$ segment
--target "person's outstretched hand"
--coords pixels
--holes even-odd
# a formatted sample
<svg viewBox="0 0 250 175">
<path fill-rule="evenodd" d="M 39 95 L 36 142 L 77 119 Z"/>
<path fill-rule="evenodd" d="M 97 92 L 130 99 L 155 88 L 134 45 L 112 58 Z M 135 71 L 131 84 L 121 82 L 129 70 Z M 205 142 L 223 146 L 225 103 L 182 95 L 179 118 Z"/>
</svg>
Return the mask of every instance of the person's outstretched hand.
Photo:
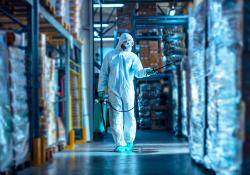
<svg viewBox="0 0 250 175">
<path fill-rule="evenodd" d="M 98 94 L 99 99 L 102 100 L 104 99 L 105 92 L 103 91 L 99 91 Z"/>
<path fill-rule="evenodd" d="M 146 74 L 150 76 L 151 75 L 155 74 L 155 72 L 153 68 L 145 68 Z"/>
</svg>

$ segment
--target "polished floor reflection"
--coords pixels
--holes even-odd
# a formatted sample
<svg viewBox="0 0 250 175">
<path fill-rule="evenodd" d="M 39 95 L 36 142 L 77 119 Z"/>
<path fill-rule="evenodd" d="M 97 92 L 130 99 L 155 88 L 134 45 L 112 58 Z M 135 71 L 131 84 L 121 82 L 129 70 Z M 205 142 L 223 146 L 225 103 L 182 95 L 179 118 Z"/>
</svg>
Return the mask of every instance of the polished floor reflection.
<svg viewBox="0 0 250 175">
<path fill-rule="evenodd" d="M 202 175 L 209 174 L 192 162 L 188 153 L 189 153 L 188 145 L 184 139 L 180 139 L 173 136 L 165 131 L 139 131 L 137 134 L 137 138 L 133 153 L 119 153 L 113 152 L 114 147 L 112 140 L 111 135 L 107 134 L 104 141 L 100 141 L 77 146 L 76 151 L 64 151 L 55 154 L 54 159 L 41 167 L 36 167 L 30 168 L 18 173 L 18 175 L 27 175 L 31 174 L 38 175 Z"/>
</svg>

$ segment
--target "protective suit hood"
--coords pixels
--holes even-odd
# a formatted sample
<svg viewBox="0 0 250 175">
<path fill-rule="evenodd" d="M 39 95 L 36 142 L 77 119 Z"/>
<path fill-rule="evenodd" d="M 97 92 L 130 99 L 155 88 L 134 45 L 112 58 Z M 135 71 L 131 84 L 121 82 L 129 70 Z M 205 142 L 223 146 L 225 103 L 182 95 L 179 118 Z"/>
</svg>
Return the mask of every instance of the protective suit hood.
<svg viewBox="0 0 250 175">
<path fill-rule="evenodd" d="M 126 33 L 124 33 L 120 36 L 119 40 L 118 45 L 117 43 L 116 49 L 120 51 L 123 51 L 123 48 L 122 50 L 121 45 L 125 42 L 127 43 L 125 44 L 126 48 L 124 51 L 133 51 L 132 50 L 132 46 L 133 48 L 134 42 L 133 38 L 130 34 Z"/>
</svg>

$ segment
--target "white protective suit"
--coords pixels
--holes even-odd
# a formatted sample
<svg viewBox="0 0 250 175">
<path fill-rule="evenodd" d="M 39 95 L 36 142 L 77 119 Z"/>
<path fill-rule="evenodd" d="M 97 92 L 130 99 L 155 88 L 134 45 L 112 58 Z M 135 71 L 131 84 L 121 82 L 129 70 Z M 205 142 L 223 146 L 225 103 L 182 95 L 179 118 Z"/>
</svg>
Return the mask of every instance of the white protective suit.
<svg viewBox="0 0 250 175">
<path fill-rule="evenodd" d="M 131 35 L 125 33 L 120 36 L 119 42 L 116 48 L 108 53 L 105 57 L 102 65 L 100 75 L 99 74 L 98 92 L 103 91 L 107 85 L 108 89 L 109 100 L 112 106 L 116 109 L 120 111 L 125 111 L 133 108 L 134 106 L 135 93 L 134 88 L 134 77 L 141 78 L 145 77 L 147 69 L 143 69 L 141 62 L 137 55 L 131 52 L 132 48 L 133 39 Z M 133 143 L 135 138 L 136 130 L 136 120 L 134 116 L 134 110 L 127 112 L 118 112 L 110 108 L 110 122 L 112 133 L 116 146 L 125 146 L 129 143 Z M 126 42 L 126 50 L 122 50 L 121 45 Z"/>
</svg>

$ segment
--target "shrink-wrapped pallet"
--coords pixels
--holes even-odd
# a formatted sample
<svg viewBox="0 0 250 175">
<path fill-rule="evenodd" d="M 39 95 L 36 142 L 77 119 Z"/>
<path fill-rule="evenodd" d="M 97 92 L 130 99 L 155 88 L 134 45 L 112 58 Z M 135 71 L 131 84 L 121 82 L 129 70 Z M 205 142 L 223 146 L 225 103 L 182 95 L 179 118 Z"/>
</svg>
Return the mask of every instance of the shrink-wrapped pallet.
<svg viewBox="0 0 250 175">
<path fill-rule="evenodd" d="M 41 44 L 40 52 L 41 64 L 41 70 L 42 68 L 41 75 L 42 75 L 41 82 L 42 93 L 41 95 L 43 103 L 43 115 L 41 120 L 42 124 L 42 131 L 43 135 L 47 140 L 47 147 L 51 147 L 57 144 L 57 121 L 55 111 L 55 104 L 56 100 L 57 86 L 55 72 L 55 60 L 51 58 L 49 58 L 46 54 L 46 36 L 42 34 L 41 39 L 42 37 Z"/>
<path fill-rule="evenodd" d="M 201 0 L 202 1 L 196 1 L 194 4 L 195 7 L 193 12 L 190 16 L 189 23 L 189 57 L 188 59 L 190 67 L 190 81 L 189 79 L 190 87 L 190 93 L 191 97 L 190 106 L 190 127 L 189 142 L 190 152 L 191 156 L 196 162 L 203 163 L 204 150 L 205 144 L 204 146 L 205 132 L 205 72 L 204 68 L 205 62 L 205 24 L 206 10 L 205 1 Z"/>
<path fill-rule="evenodd" d="M 22 164 L 28 160 L 29 150 L 29 121 L 28 112 L 27 95 L 27 91 L 26 89 L 27 85 L 25 71 L 25 51 L 15 47 L 9 47 L 8 50 L 9 54 L 10 72 L 10 79 L 11 81 L 10 86 L 11 98 L 12 120 L 13 130 L 12 137 L 13 135 L 14 153 L 15 166 Z"/>
<path fill-rule="evenodd" d="M 8 56 L 8 51 L 5 39 L 5 33 L 1 31 L 0 32 L 0 80 L 1 78 L 0 85 L 0 97 L 1 95 L 0 102 L 0 172 L 3 172 L 8 170 L 13 164 L 13 147 L 12 128 L 12 120 L 10 110 L 10 99 L 8 81 L 8 64 L 7 60 Z"/>
<path fill-rule="evenodd" d="M 227 174 L 229 175 L 240 174 L 240 169 L 242 160 L 241 156 L 242 144 L 242 128 L 241 124 L 242 118 L 242 110 L 240 102 L 241 97 L 240 86 L 241 81 L 240 74 L 241 64 L 240 60 L 242 49 L 242 1 L 222 2 L 214 0 L 210 0 L 208 4 L 208 19 L 209 23 L 208 30 L 208 40 L 209 46 L 207 52 L 207 64 L 208 86 L 208 122 L 206 146 L 207 153 L 205 157 L 205 165 L 209 168 L 211 168 L 217 172 L 217 174 Z"/>
</svg>

